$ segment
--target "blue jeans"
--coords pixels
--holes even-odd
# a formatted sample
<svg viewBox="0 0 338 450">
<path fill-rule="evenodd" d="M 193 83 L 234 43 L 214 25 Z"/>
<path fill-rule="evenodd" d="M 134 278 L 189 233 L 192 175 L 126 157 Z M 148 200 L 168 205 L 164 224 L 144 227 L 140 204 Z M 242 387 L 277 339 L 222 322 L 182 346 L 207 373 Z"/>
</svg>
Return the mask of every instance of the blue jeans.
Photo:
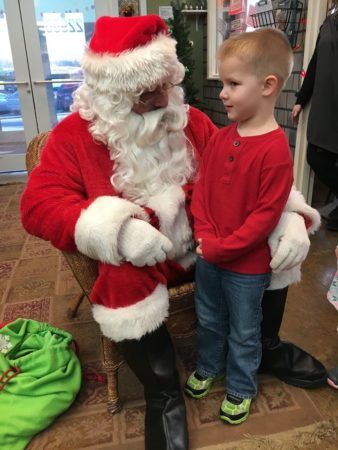
<svg viewBox="0 0 338 450">
<path fill-rule="evenodd" d="M 196 294 L 195 301 L 198 320 L 197 333 L 197 372 L 204 377 L 217 376 L 226 374 L 227 384 L 227 393 L 235 395 L 241 398 L 253 398 L 257 393 L 257 373 L 261 360 L 262 349 L 261 342 L 261 328 L 262 314 L 261 303 L 264 291 L 269 285 L 271 278 L 271 274 L 257 274 L 249 275 L 232 272 L 209 263 L 199 256 L 196 266 Z"/>
</svg>

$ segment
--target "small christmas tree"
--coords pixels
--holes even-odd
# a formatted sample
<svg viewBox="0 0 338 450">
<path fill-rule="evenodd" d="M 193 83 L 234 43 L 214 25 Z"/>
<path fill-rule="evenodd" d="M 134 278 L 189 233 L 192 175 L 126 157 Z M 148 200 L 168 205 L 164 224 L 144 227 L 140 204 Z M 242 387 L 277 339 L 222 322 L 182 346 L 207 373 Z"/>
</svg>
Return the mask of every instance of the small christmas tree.
<svg viewBox="0 0 338 450">
<path fill-rule="evenodd" d="M 185 77 L 182 85 L 184 89 L 187 103 L 198 108 L 202 108 L 202 104 L 198 97 L 198 90 L 194 84 L 193 75 L 195 64 L 194 65 L 192 44 L 189 38 L 190 30 L 184 19 L 182 11 L 184 4 L 177 0 L 176 2 L 170 2 L 173 9 L 173 18 L 167 21 L 168 27 L 172 37 L 177 41 L 177 46 L 176 48 L 179 61 L 185 66 Z"/>
</svg>

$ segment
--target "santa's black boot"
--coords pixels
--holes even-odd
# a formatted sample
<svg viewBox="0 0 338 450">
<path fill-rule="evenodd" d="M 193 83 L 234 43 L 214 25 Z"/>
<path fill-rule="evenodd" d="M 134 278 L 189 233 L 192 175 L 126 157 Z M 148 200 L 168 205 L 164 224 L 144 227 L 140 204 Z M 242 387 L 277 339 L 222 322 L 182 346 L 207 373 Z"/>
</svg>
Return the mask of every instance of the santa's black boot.
<svg viewBox="0 0 338 450">
<path fill-rule="evenodd" d="M 145 450 L 188 450 L 188 436 L 185 404 L 182 394 L 175 362 L 175 354 L 170 335 L 164 325 L 152 333 L 145 335 L 139 340 L 126 340 L 119 343 L 119 347 L 127 363 L 143 385 L 146 403 L 145 432 Z"/>
<path fill-rule="evenodd" d="M 281 341 L 279 337 L 279 332 L 283 317 L 287 294 L 287 288 L 284 289 L 265 291 L 262 303 L 263 316 L 262 327 L 262 346 L 263 350 L 260 371 L 271 373 L 286 383 L 303 388 L 311 388 L 318 387 L 326 383 L 327 375 L 325 367 L 316 359 L 308 353 L 292 343 Z"/>
</svg>

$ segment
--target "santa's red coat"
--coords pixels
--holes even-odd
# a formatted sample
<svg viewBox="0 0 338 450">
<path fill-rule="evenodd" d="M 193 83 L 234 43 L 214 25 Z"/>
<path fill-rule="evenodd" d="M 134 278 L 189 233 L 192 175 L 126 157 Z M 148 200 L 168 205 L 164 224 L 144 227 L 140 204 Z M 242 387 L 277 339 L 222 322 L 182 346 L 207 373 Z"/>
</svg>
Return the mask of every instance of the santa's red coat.
<svg viewBox="0 0 338 450">
<path fill-rule="evenodd" d="M 100 241 L 113 243 L 112 250 L 116 257 L 116 265 L 99 263 L 99 274 L 91 294 L 94 318 L 98 321 L 104 334 L 117 341 L 128 338 L 137 338 L 155 329 L 164 321 L 168 314 L 168 302 L 167 285 L 182 283 L 191 277 L 191 272 L 186 269 L 189 264 L 183 263 L 193 259 L 184 255 L 177 261 L 169 261 L 149 267 L 136 267 L 129 263 L 120 261 L 116 254 L 118 231 L 128 217 L 139 217 L 150 222 L 155 226 L 159 226 L 161 231 L 168 230 L 174 226 L 175 219 L 182 209 L 189 211 L 192 185 L 172 187 L 173 198 L 169 198 L 170 208 L 169 214 L 165 202 L 169 199 L 158 196 L 144 206 L 152 206 L 145 209 L 120 197 L 113 187 L 110 180 L 113 172 L 113 165 L 107 147 L 94 141 L 88 130 L 90 123 L 80 118 L 79 113 L 73 113 L 54 128 L 42 153 L 40 164 L 32 172 L 21 202 L 22 218 L 23 225 L 28 232 L 49 241 L 57 248 L 64 251 L 73 252 L 78 250 L 79 242 L 92 238 L 93 244 Z M 194 108 L 189 108 L 189 120 L 185 132 L 194 149 L 198 160 L 215 127 L 207 116 Z M 180 233 L 178 229 L 170 238 L 177 239 L 176 246 L 181 246 Z M 185 227 L 188 222 L 185 215 Z M 93 229 L 98 232 L 93 236 Z M 91 229 L 88 233 L 88 222 Z"/>
</svg>

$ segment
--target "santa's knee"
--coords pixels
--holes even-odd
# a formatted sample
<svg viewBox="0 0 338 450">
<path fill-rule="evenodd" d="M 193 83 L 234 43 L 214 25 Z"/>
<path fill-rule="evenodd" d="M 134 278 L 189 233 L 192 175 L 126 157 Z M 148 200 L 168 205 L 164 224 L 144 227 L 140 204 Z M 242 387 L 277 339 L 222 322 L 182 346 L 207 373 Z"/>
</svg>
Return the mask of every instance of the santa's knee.
<svg viewBox="0 0 338 450">
<path fill-rule="evenodd" d="M 151 292 L 142 293 L 138 294 L 137 289 L 129 289 L 125 291 L 125 296 L 122 289 L 118 298 L 114 297 L 104 304 L 94 304 L 92 310 L 94 318 L 99 325 L 103 335 L 117 342 L 125 340 L 137 340 L 159 328 L 168 316 L 169 306 L 168 291 L 166 286 L 162 284 L 156 284 Z"/>
</svg>

